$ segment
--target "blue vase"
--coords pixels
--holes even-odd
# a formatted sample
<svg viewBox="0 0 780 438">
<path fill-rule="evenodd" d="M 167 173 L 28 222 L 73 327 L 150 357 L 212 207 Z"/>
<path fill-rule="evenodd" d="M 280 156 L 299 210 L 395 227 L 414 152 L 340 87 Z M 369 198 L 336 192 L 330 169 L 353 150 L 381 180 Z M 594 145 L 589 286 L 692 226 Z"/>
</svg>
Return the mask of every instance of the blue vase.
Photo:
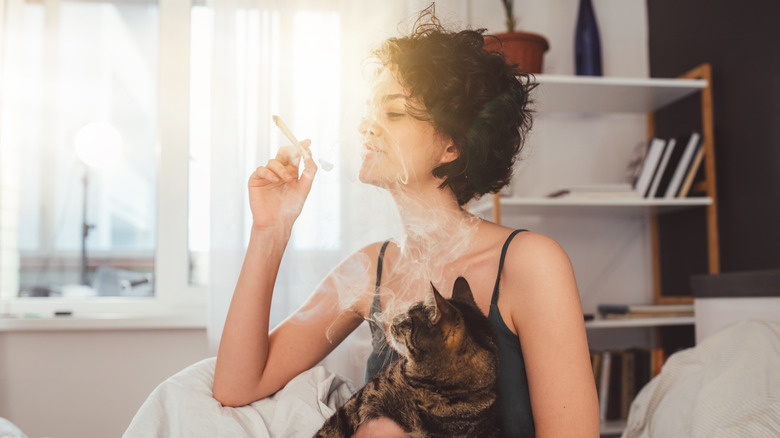
<svg viewBox="0 0 780 438">
<path fill-rule="evenodd" d="M 598 76 L 602 76 L 602 66 L 600 36 L 591 0 L 580 0 L 575 35 L 575 69 L 576 75 Z"/>
</svg>

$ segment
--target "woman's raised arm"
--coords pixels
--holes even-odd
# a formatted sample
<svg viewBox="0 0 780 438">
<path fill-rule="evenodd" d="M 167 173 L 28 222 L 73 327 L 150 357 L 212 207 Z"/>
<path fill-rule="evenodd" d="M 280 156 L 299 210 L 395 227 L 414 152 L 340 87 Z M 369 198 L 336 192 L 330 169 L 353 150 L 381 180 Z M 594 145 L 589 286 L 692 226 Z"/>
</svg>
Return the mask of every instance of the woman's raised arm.
<svg viewBox="0 0 780 438">
<path fill-rule="evenodd" d="M 323 282 L 302 309 L 307 313 L 306 319 L 301 318 L 302 311 L 287 320 L 269 335 L 269 318 L 273 290 L 281 260 L 290 236 L 293 224 L 297 218 L 309 193 L 317 167 L 310 157 L 304 161 L 304 169 L 299 178 L 298 171 L 299 156 L 294 148 L 282 148 L 276 158 L 254 172 L 248 182 L 253 224 L 245 257 L 229 309 L 218 352 L 213 389 L 214 397 L 224 405 L 241 406 L 272 394 L 282 387 L 297 374 L 311 367 L 324 357 L 361 322 L 359 315 L 341 310 L 338 305 L 337 284 L 330 277 Z M 304 146 L 308 147 L 310 141 L 303 141 Z"/>
</svg>

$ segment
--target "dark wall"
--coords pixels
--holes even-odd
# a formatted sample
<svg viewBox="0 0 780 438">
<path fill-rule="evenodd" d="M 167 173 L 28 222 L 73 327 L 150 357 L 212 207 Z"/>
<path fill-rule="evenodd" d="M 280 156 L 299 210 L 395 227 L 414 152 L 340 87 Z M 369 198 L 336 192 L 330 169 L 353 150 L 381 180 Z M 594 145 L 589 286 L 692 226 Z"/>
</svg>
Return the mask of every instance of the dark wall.
<svg viewBox="0 0 780 438">
<path fill-rule="evenodd" d="M 704 62 L 711 63 L 713 70 L 713 90 L 720 240 L 722 272 L 780 268 L 780 0 L 647 0 L 649 31 L 649 52 L 652 77 L 674 77 Z M 706 262 L 691 262 L 691 256 L 679 242 L 704 237 L 690 230 L 691 225 L 702 219 L 701 212 L 680 214 L 679 222 L 688 223 L 689 227 L 677 230 L 662 224 L 661 246 L 666 249 L 665 264 L 688 264 L 690 273 L 706 272 Z M 681 134 L 682 126 L 696 122 L 690 119 L 690 108 L 697 105 L 696 99 L 679 104 L 684 110 L 670 109 L 657 117 L 656 135 L 672 136 Z M 666 259 L 671 251 L 671 261 Z"/>
</svg>

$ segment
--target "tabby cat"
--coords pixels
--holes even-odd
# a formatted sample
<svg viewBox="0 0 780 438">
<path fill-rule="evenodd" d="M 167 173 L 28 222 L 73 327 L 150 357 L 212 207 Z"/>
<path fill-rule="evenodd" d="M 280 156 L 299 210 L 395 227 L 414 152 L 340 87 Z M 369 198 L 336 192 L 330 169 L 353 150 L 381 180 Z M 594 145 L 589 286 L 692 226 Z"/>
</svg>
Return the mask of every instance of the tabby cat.
<svg viewBox="0 0 780 438">
<path fill-rule="evenodd" d="M 314 438 L 350 437 L 359 425 L 377 417 L 388 417 L 397 423 L 412 437 L 500 437 L 497 398 L 498 352 L 496 335 L 490 322 L 477 307 L 467 281 L 461 277 L 455 281 L 452 298 L 445 300 L 432 285 L 435 304 L 422 302 L 414 305 L 405 313 L 395 317 L 390 329 L 391 341 L 402 357 L 374 376 L 323 425 Z"/>
</svg>

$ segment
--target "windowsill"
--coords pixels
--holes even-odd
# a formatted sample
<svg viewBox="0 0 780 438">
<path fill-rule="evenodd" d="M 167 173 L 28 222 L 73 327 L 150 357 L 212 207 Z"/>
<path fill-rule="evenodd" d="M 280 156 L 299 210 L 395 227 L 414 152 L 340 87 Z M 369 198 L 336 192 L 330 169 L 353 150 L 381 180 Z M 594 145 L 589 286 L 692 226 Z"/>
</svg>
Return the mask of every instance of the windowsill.
<svg viewBox="0 0 780 438">
<path fill-rule="evenodd" d="M 128 330 L 186 329 L 206 329 L 206 311 L 197 311 L 162 313 L 154 315 L 99 314 L 83 316 L 29 317 L 19 317 L 0 315 L 0 332 L 47 331 L 51 331 Z"/>
</svg>

